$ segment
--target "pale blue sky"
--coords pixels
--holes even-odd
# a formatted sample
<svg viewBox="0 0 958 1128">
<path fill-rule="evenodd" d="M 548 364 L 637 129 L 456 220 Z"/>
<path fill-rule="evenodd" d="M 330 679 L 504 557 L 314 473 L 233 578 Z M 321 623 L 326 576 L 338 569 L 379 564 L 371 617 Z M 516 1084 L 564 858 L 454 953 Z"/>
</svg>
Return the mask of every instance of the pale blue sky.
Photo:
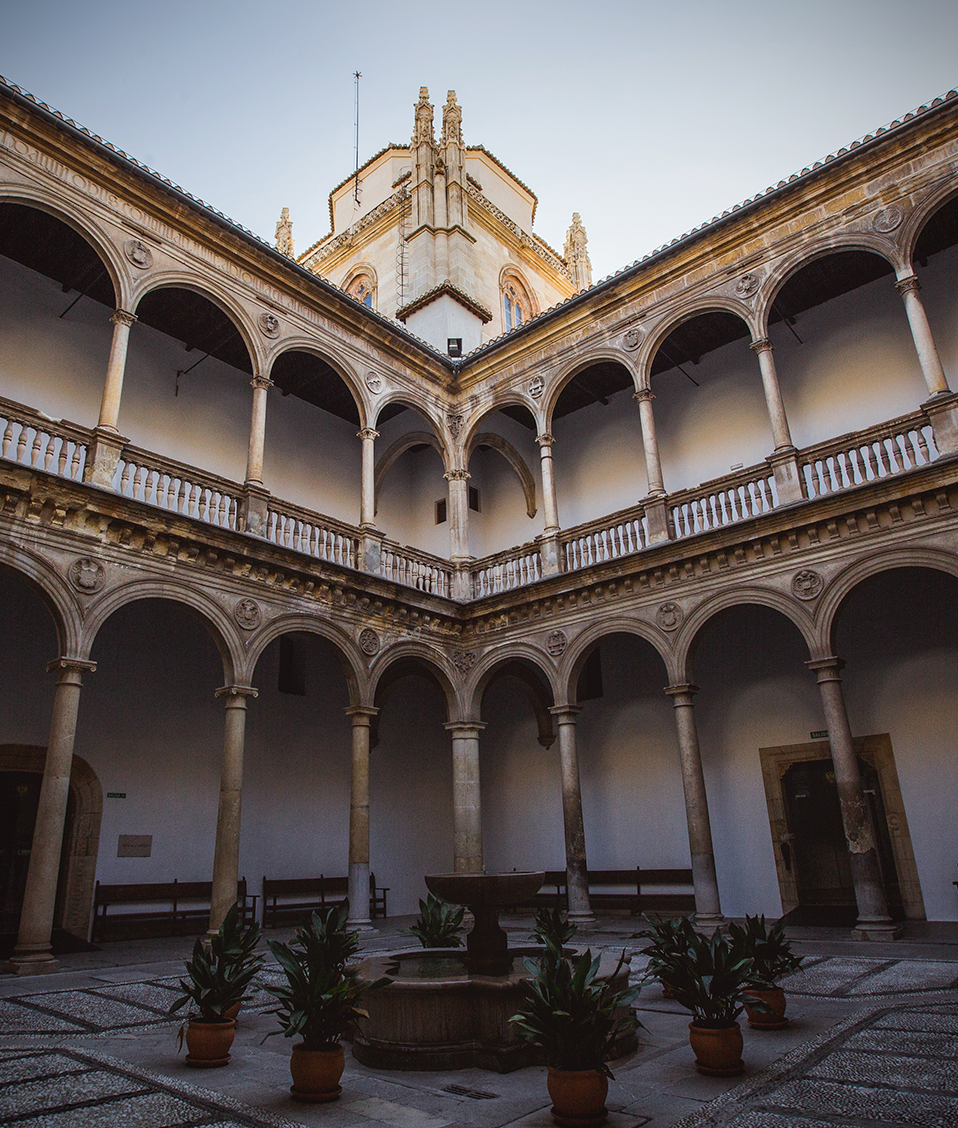
<svg viewBox="0 0 958 1128">
<path fill-rule="evenodd" d="M 958 0 L 751 0 L 593 1 L 487 0 L 483 3 L 328 3 L 323 0 L 174 0 L 148 4 L 130 0 L 0 0 L 0 73 L 268 239 L 282 205 L 289 205 L 300 251 L 328 231 L 327 191 L 351 171 L 353 162 L 353 69 L 362 70 L 361 158 L 391 142 L 408 142 L 419 85 L 427 84 L 437 105 L 453 87 L 460 97 L 466 143 L 485 145 L 539 195 L 536 232 L 560 250 L 573 209 L 583 216 L 597 279 L 958 83 Z"/>
</svg>

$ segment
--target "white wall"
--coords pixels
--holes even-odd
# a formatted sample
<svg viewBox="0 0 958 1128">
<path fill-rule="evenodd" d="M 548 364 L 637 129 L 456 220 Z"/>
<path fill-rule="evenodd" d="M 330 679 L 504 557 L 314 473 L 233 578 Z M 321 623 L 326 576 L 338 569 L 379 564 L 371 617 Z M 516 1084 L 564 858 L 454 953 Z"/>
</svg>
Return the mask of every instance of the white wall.
<svg viewBox="0 0 958 1128">
<path fill-rule="evenodd" d="M 407 451 L 393 462 L 384 479 L 378 498 L 376 524 L 388 538 L 402 545 L 410 545 L 448 559 L 450 551 L 448 508 L 446 522 L 438 526 L 435 522 L 435 501 L 448 497 L 448 482 L 443 478 L 444 468 L 441 455 L 431 446 L 419 451 Z M 377 460 L 401 436 L 410 432 L 430 432 L 434 429 L 420 413 L 410 408 L 379 426 L 380 436 L 376 441 Z"/>
</svg>

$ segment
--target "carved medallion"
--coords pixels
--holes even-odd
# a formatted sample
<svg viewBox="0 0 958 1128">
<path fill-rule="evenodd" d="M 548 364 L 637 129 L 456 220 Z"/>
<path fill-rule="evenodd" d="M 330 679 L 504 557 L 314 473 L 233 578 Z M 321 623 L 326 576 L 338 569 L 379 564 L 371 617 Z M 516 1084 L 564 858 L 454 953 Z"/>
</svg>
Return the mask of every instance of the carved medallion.
<svg viewBox="0 0 958 1128">
<path fill-rule="evenodd" d="M 533 399 L 537 399 L 542 395 L 544 388 L 544 382 L 540 376 L 535 376 L 528 386 L 528 393 Z"/>
<path fill-rule="evenodd" d="M 105 581 L 105 571 L 102 565 L 97 560 L 90 558 L 78 558 L 71 566 L 69 570 L 69 578 L 74 587 L 80 592 L 86 594 L 94 594 L 102 589 Z"/>
<path fill-rule="evenodd" d="M 640 345 L 644 336 L 643 330 L 634 327 L 625 333 L 622 340 L 622 347 L 627 351 L 635 351 Z"/>
<path fill-rule="evenodd" d="M 376 395 L 383 389 L 384 384 L 383 378 L 378 374 L 372 371 L 366 373 L 365 382 L 368 389 Z"/>
<path fill-rule="evenodd" d="M 446 418 L 447 426 L 454 439 L 459 437 L 463 427 L 463 419 L 461 414 L 455 414 L 449 413 Z"/>
<path fill-rule="evenodd" d="M 462 650 L 457 650 L 452 653 L 452 661 L 457 670 L 461 673 L 465 673 L 472 669 L 476 663 L 477 659 L 477 655 L 472 651 Z"/>
<path fill-rule="evenodd" d="M 873 229 L 877 232 L 883 234 L 887 234 L 899 227 L 903 219 L 903 214 L 901 209 L 897 206 L 892 205 L 877 212 L 873 218 L 872 223 Z"/>
<path fill-rule="evenodd" d="M 128 239 L 124 245 L 124 251 L 127 258 L 133 265 L 140 269 L 147 269 L 153 264 L 153 255 L 151 250 L 139 239 Z"/>
<path fill-rule="evenodd" d="M 360 632 L 359 639 L 360 649 L 368 656 L 374 656 L 380 649 L 381 643 L 380 638 L 377 632 L 370 628 L 365 628 Z"/>
<path fill-rule="evenodd" d="M 757 275 L 750 273 L 745 273 L 738 278 L 734 286 L 734 293 L 740 298 L 749 298 L 753 296 L 759 288 L 760 280 Z"/>
<path fill-rule="evenodd" d="M 280 324 L 278 318 L 272 313 L 265 312 L 259 315 L 258 323 L 261 333 L 268 338 L 273 339 L 279 336 L 280 328 Z"/>
<path fill-rule="evenodd" d="M 676 603 L 672 602 L 668 602 L 661 605 L 658 609 L 656 615 L 656 621 L 658 625 L 662 630 L 670 632 L 676 630 L 682 622 L 683 616 L 682 608 Z"/>
<path fill-rule="evenodd" d="M 793 594 L 798 598 L 804 600 L 811 600 L 816 598 L 824 588 L 824 580 L 820 574 L 812 570 L 804 569 L 794 575 L 791 586 Z"/>
<path fill-rule="evenodd" d="M 549 654 L 554 657 L 558 657 L 562 655 L 567 648 L 568 640 L 564 631 L 558 629 L 551 632 L 547 639 L 546 648 Z"/>
<path fill-rule="evenodd" d="M 250 631 L 256 629 L 262 621 L 262 613 L 258 604 L 252 598 L 244 598 L 237 601 L 234 607 L 234 617 L 237 623 L 242 629 Z"/>
</svg>

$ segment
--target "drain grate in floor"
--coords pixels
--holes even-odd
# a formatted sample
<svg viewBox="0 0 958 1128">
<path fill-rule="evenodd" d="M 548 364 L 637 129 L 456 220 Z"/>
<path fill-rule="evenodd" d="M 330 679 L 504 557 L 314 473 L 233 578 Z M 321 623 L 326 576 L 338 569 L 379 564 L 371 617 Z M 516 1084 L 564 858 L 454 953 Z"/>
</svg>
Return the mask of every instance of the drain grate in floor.
<svg viewBox="0 0 958 1128">
<path fill-rule="evenodd" d="M 498 1094 L 472 1089 L 455 1084 L 443 1088 L 443 1091 L 452 1095 L 471 1098 L 477 1100 L 498 1099 Z"/>
</svg>

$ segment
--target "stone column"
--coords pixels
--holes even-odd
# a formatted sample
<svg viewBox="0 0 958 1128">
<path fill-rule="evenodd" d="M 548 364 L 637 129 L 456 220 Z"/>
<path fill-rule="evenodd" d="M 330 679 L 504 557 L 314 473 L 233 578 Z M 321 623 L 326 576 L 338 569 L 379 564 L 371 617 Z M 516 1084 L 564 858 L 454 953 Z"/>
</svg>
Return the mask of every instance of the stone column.
<svg viewBox="0 0 958 1128">
<path fill-rule="evenodd" d="M 821 695 L 844 829 L 848 847 L 858 912 L 856 930 L 860 938 L 885 941 L 897 938 L 902 929 L 891 920 L 883 886 L 873 828 L 865 801 L 841 684 L 841 671 L 845 662 L 833 655 L 805 663 L 816 675 Z"/>
<path fill-rule="evenodd" d="M 543 575 L 553 575 L 562 571 L 562 563 L 558 538 L 559 528 L 552 451 L 554 438 L 548 431 L 537 436 L 536 441 L 540 449 L 540 460 L 545 527 L 539 541 Z"/>
<path fill-rule="evenodd" d="M 451 733 L 453 762 L 454 844 L 454 873 L 481 873 L 483 868 L 479 758 L 479 734 L 486 726 L 480 722 L 456 721 L 443 725 Z"/>
<path fill-rule="evenodd" d="M 758 358 L 762 382 L 773 435 L 774 451 L 768 458 L 773 471 L 779 502 L 783 504 L 803 500 L 803 492 L 796 451 L 792 442 L 785 409 L 780 390 L 773 354 L 773 344 L 769 338 L 765 337 L 753 341 L 750 346 Z"/>
<path fill-rule="evenodd" d="M 62 656 L 49 664 L 47 670 L 57 674 L 52 719 L 16 946 L 4 969 L 17 975 L 48 974 L 58 970 L 59 963 L 52 955 L 51 939 L 78 710 L 83 671 L 95 671 L 95 663 Z"/>
<path fill-rule="evenodd" d="M 561 705 L 549 709 L 556 718 L 561 770 L 568 906 L 568 918 L 582 925 L 594 923 L 595 919 L 589 900 L 588 874 L 580 782 L 576 744 L 576 717 L 581 710 L 579 706 Z"/>
<path fill-rule="evenodd" d="M 375 931 L 370 919 L 369 906 L 370 886 L 369 809 L 369 778 L 370 724 L 380 710 L 370 707 L 359 706 L 345 709 L 352 722 L 352 749 L 350 803 L 348 883 L 349 911 L 348 924 L 353 930 L 365 932 Z"/>
<path fill-rule="evenodd" d="M 470 476 L 466 468 L 453 468 L 444 474 L 448 484 L 448 503 L 450 526 L 450 556 L 453 563 L 469 559 L 468 516 L 468 480 Z"/>
<path fill-rule="evenodd" d="M 665 490 L 656 434 L 652 401 L 655 397 L 650 388 L 642 388 L 633 395 L 638 404 L 640 425 L 648 482 L 648 496 L 645 505 L 649 544 L 667 542 L 670 537 Z"/>
<path fill-rule="evenodd" d="M 98 422 L 88 454 L 83 480 L 103 486 L 111 486 L 113 478 L 125 440 L 119 434 L 117 426 L 126 362 L 130 328 L 138 319 L 133 313 L 117 308 L 110 319 L 114 327 Z"/>
<path fill-rule="evenodd" d="M 695 923 L 698 928 L 707 930 L 722 926 L 725 922 L 720 903 L 705 783 L 693 709 L 693 698 L 698 689 L 695 685 L 686 683 L 669 686 L 665 691 L 672 699 L 675 712 L 690 848 L 696 909 Z"/>
<path fill-rule="evenodd" d="M 372 428 L 367 427 L 358 431 L 358 436 L 362 441 L 361 516 L 360 521 L 362 528 L 373 528 L 375 524 L 375 439 L 379 436 L 379 432 Z"/>
<path fill-rule="evenodd" d="M 225 717 L 224 747 L 213 866 L 210 932 L 216 932 L 236 899 L 238 882 L 242 783 L 247 698 L 256 697 L 258 691 L 248 686 L 229 685 L 216 690 L 216 697 L 223 697 L 226 710 Z"/>
<path fill-rule="evenodd" d="M 263 476 L 267 398 L 268 390 L 274 383 L 262 375 L 256 374 L 251 381 L 253 395 L 250 432 L 245 486 L 241 517 L 241 529 L 256 535 L 265 536 L 268 514 L 269 493 L 264 485 Z"/>
<path fill-rule="evenodd" d="M 930 397 L 947 394 L 951 391 L 946 378 L 923 304 L 919 296 L 920 284 L 919 279 L 913 274 L 896 281 L 895 286 L 904 301 L 906 313 L 922 371 Z"/>
</svg>

